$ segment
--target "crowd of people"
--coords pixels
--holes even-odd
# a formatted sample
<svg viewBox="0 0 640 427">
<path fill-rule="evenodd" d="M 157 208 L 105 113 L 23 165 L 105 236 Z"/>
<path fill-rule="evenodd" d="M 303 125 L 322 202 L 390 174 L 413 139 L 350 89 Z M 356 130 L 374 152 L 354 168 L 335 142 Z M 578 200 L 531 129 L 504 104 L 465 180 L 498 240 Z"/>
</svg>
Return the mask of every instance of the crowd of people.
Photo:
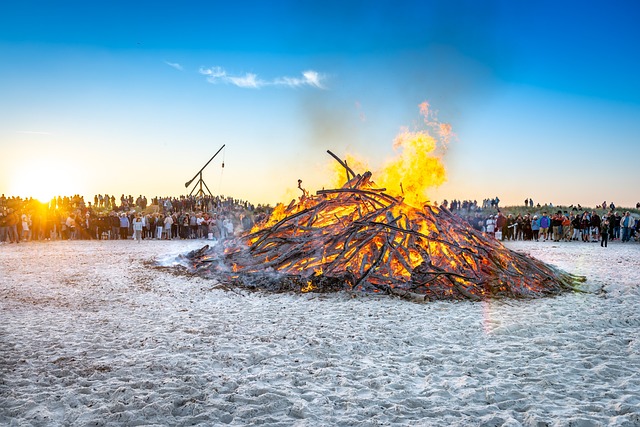
<svg viewBox="0 0 640 427">
<path fill-rule="evenodd" d="M 488 213 L 481 211 L 454 212 L 468 221 L 474 228 L 502 241 L 511 240 L 520 240 L 566 242 L 578 241 L 585 242 L 600 242 L 603 247 L 607 246 L 609 241 L 616 240 L 623 242 L 640 241 L 640 219 L 632 215 L 630 211 L 618 212 L 613 204 L 609 205 L 604 204 L 593 209 L 585 209 L 580 206 L 571 207 L 567 210 L 558 210 L 550 214 L 545 207 L 540 214 L 520 213 L 511 213 L 505 214 L 498 209 L 496 213 Z"/>
<path fill-rule="evenodd" d="M 135 199 L 131 196 L 97 195 L 87 204 L 82 196 L 58 197 L 47 203 L 16 197 L 7 198 L 3 194 L 0 198 L 0 243 L 16 243 L 27 241 L 94 239 L 103 240 L 146 240 L 199 239 L 224 240 L 240 232 L 250 230 L 256 222 L 265 219 L 272 209 L 268 206 L 255 206 L 246 201 L 220 196 L 207 196 L 153 197 L 149 205 L 147 198 L 141 195 Z M 499 197 L 484 199 L 481 206 L 474 200 L 446 200 L 440 205 L 468 222 L 477 230 L 499 240 L 566 241 L 600 242 L 604 246 L 614 239 L 623 242 L 640 241 L 640 221 L 629 212 L 619 212 L 613 203 L 604 202 L 594 209 L 584 209 L 579 205 L 551 211 L 552 205 L 535 206 L 530 198 L 525 199 L 525 210 L 533 208 L 540 213 L 504 213 L 499 206 Z"/>
<path fill-rule="evenodd" d="M 0 198 L 0 243 L 16 243 L 31 241 L 94 239 L 102 240 L 147 239 L 163 240 L 180 239 L 226 239 L 238 232 L 251 229 L 255 223 L 268 215 L 269 206 L 255 206 L 246 201 L 220 196 L 206 196 L 154 197 L 149 205 L 146 197 L 140 196 L 134 200 L 132 196 L 121 196 L 118 203 L 113 195 L 95 195 L 93 202 L 85 202 L 82 196 L 58 197 L 45 204 L 36 200 L 13 197 L 8 198 L 3 194 Z"/>
</svg>

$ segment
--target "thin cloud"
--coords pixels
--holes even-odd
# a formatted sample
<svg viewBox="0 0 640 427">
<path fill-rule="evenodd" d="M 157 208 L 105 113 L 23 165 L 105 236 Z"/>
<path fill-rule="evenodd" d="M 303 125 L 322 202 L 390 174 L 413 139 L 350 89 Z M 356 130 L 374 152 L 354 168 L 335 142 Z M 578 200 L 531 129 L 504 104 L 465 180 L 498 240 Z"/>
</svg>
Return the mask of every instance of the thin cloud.
<svg viewBox="0 0 640 427">
<path fill-rule="evenodd" d="M 216 66 L 209 68 L 200 67 L 199 73 L 205 76 L 208 82 L 214 84 L 231 84 L 239 87 L 257 89 L 268 86 L 272 86 L 289 87 L 293 88 L 306 86 L 324 89 L 323 83 L 324 76 L 313 70 L 304 71 L 301 77 L 278 77 L 271 80 L 266 80 L 259 78 L 256 74 L 250 73 L 243 75 L 230 75 L 222 67 Z"/>
<path fill-rule="evenodd" d="M 286 86 L 293 87 L 306 86 L 310 86 L 318 88 L 324 88 L 321 82 L 323 77 L 317 72 L 312 70 L 309 70 L 302 73 L 303 78 L 286 77 L 276 78 L 273 82 L 274 85 Z"/>
<path fill-rule="evenodd" d="M 255 74 L 248 73 L 243 76 L 239 77 L 235 76 L 229 76 L 228 78 L 231 83 L 239 87 L 246 88 L 257 88 L 267 85 L 264 81 L 258 79 Z"/>
<path fill-rule="evenodd" d="M 166 61 L 164 61 L 165 64 L 179 71 L 183 71 L 183 67 L 178 63 L 174 63 Z"/>
</svg>

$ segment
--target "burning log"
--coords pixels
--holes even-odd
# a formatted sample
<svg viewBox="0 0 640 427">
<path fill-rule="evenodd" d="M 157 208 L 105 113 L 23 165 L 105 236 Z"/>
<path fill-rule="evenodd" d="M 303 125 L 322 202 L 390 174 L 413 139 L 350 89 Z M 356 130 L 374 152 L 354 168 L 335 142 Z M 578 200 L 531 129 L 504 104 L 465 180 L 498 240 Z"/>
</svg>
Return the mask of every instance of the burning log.
<svg viewBox="0 0 640 427">
<path fill-rule="evenodd" d="M 446 209 L 426 204 L 421 209 L 404 203 L 402 198 L 387 194 L 385 189 L 375 188 L 370 172 L 355 174 L 346 164 L 329 152 L 347 171 L 347 181 L 342 188 L 318 191 L 313 197 L 305 190 L 297 203 L 278 207 L 269 219 L 255 227 L 251 232 L 213 248 L 205 247 L 187 255 L 196 273 L 214 277 L 227 285 L 275 291 L 318 292 L 353 291 L 386 293 L 417 301 L 452 299 L 478 300 L 501 297 L 521 298 L 554 295 L 567 290 L 577 290 L 576 284 L 586 279 L 569 274 L 525 255 L 511 251 L 495 240 L 474 229 Z"/>
</svg>

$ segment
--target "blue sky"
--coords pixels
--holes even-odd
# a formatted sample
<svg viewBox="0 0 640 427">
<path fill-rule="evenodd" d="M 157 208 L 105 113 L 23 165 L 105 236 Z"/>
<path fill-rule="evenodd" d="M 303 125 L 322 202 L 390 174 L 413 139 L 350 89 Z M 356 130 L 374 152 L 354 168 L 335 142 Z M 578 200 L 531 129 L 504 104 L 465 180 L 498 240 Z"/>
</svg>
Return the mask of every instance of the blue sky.
<svg viewBox="0 0 640 427">
<path fill-rule="evenodd" d="M 521 203 L 526 196 L 540 202 L 592 205 L 606 200 L 630 207 L 639 201 L 638 140 L 640 133 L 640 6 L 637 2 L 387 1 L 151 2 L 8 1 L 0 3 L 0 149 L 4 155 L 0 176 L 0 193 L 25 196 L 54 191 L 69 194 L 179 195 L 191 191 L 183 186 L 223 144 L 227 146 L 205 171 L 204 178 L 212 192 L 272 204 L 296 196 L 297 178 L 311 191 L 329 184 L 325 165 L 331 163 L 327 148 L 342 156 L 353 153 L 367 159 L 374 169 L 393 155 L 392 141 L 401 128 L 420 124 L 418 104 L 427 100 L 442 121 L 451 124 L 456 135 L 444 156 L 449 181 L 431 193 L 431 200 L 500 198 L 507 204 Z"/>
</svg>

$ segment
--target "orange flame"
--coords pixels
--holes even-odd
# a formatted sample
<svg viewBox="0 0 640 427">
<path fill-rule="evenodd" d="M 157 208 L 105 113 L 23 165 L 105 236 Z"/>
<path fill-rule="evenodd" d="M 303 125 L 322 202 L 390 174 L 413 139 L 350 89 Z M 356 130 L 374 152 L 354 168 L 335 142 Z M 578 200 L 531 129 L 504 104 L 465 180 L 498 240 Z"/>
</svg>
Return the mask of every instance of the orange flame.
<svg viewBox="0 0 640 427">
<path fill-rule="evenodd" d="M 385 163 L 382 170 L 374 172 L 376 186 L 380 188 L 386 188 L 388 193 L 397 196 L 402 196 L 407 204 L 419 207 L 428 202 L 428 189 L 440 186 L 448 179 L 442 157 L 449 141 L 453 135 L 451 125 L 439 122 L 435 117 L 435 113 L 430 107 L 429 103 L 425 101 L 418 106 L 421 114 L 428 129 L 412 131 L 403 128 L 395 138 L 392 146 L 396 152 L 396 156 Z M 364 160 L 349 154 L 345 157 L 347 165 L 357 173 L 372 170 Z M 331 162 L 334 177 L 333 182 L 334 187 L 341 187 L 346 181 L 346 171 L 339 163 Z"/>
<path fill-rule="evenodd" d="M 446 172 L 441 157 L 436 153 L 437 141 L 425 131 L 411 132 L 405 130 L 398 135 L 394 142 L 394 147 L 398 152 L 398 156 L 387 163 L 382 172 L 377 174 L 376 182 L 382 187 L 387 188 L 388 192 L 392 194 L 403 195 L 407 204 L 415 206 L 420 206 L 428 200 L 427 189 L 441 185 L 446 181 Z M 402 188 L 397 188 L 400 184 Z"/>
<path fill-rule="evenodd" d="M 299 290 L 303 293 L 305 293 L 312 292 L 315 288 L 310 280 L 308 280 L 306 285 Z"/>
<path fill-rule="evenodd" d="M 347 180 L 345 168 L 337 162 L 333 161 L 329 165 L 330 171 L 333 175 L 331 185 L 332 183 L 332 188 L 337 188 L 342 187 Z M 345 156 L 345 162 L 351 169 L 357 173 L 360 173 L 371 170 L 366 160 L 358 158 L 351 154 L 347 153 Z"/>
</svg>

